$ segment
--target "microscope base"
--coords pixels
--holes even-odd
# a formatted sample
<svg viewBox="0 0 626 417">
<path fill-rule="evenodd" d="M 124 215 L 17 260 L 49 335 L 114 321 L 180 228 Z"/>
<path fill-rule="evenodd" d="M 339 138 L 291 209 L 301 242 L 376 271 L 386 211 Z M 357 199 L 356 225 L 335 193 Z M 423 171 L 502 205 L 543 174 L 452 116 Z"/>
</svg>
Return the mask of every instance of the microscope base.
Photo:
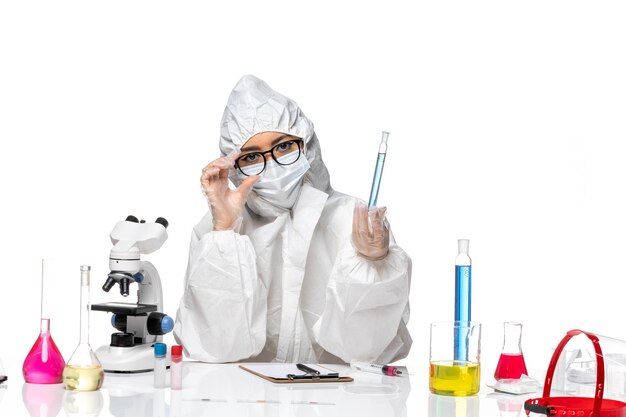
<svg viewBox="0 0 626 417">
<path fill-rule="evenodd" d="M 130 347 L 115 347 L 107 345 L 99 347 L 96 351 L 96 355 L 100 361 L 103 367 L 105 372 L 112 373 L 137 373 L 152 372 L 154 369 L 154 353 L 153 344 L 142 344 Z M 166 358 L 166 366 L 169 367 L 171 362 L 169 351 Z"/>
</svg>

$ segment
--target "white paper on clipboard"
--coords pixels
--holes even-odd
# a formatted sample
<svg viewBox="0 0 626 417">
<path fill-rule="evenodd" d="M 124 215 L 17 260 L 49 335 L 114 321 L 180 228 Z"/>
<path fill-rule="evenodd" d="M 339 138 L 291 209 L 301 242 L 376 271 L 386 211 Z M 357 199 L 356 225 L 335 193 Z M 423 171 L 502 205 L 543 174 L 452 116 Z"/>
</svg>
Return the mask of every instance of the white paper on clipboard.
<svg viewBox="0 0 626 417">
<path fill-rule="evenodd" d="M 242 364 L 241 367 L 273 379 L 286 379 L 288 374 L 299 375 L 306 375 L 307 373 L 298 369 L 295 364 L 275 363 L 270 364 L 264 363 L 262 364 Z M 325 374 L 332 373 L 337 371 L 315 364 L 304 364 L 313 369 L 319 370 L 321 374 Z"/>
<path fill-rule="evenodd" d="M 316 364 L 304 364 L 321 372 L 319 376 L 312 376 L 304 371 L 299 370 L 295 364 L 269 363 L 264 364 L 252 364 L 238 365 L 241 369 L 273 383 L 282 384 L 324 383 L 340 383 L 353 382 L 353 378 L 346 376 L 340 376 L 335 370 Z M 291 379 L 286 375 L 293 374 L 295 377 Z"/>
</svg>

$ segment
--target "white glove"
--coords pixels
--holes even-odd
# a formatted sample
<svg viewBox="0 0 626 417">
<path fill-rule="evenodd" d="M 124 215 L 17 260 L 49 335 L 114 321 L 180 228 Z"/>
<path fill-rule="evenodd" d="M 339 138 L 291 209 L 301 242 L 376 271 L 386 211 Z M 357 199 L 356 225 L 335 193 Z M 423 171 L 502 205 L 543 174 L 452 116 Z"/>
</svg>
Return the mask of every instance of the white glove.
<svg viewBox="0 0 626 417">
<path fill-rule="evenodd" d="M 357 254 L 369 260 L 380 260 L 385 258 L 389 250 L 389 231 L 384 222 L 384 218 L 387 210 L 386 207 L 379 208 L 375 207 L 368 211 L 364 204 L 358 203 L 354 207 L 353 222 L 352 242 Z"/>
<path fill-rule="evenodd" d="M 251 176 L 246 178 L 237 189 L 233 190 L 229 188 L 229 170 L 234 167 L 234 162 L 241 152 L 236 152 L 228 155 L 228 156 L 216 159 L 203 168 L 202 172 L 201 181 L 202 190 L 207 199 L 213 218 L 213 227 L 215 231 L 231 230 L 235 229 L 238 225 L 242 216 L 242 210 L 248 194 L 253 186 L 260 178 L 259 176 Z"/>
</svg>

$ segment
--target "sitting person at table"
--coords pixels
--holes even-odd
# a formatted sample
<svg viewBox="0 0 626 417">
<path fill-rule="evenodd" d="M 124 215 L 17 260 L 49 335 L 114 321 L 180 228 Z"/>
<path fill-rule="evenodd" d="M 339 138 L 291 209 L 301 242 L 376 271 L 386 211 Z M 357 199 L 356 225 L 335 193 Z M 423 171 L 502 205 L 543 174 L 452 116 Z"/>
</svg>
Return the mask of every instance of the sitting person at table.
<svg viewBox="0 0 626 417">
<path fill-rule="evenodd" d="M 222 156 L 208 164 L 202 171 L 201 184 L 210 209 L 192 232 L 187 271 L 174 331 L 176 340 L 183 345 L 188 357 L 207 362 L 231 362 L 240 361 L 336 363 L 356 360 L 388 363 L 407 356 L 412 342 L 406 326 L 409 316 L 409 292 L 412 260 L 395 242 L 385 218 L 386 208 L 369 208 L 357 199 L 333 190 L 313 126 L 294 101 L 274 91 L 264 82 L 253 76 L 244 76 L 231 93 L 222 120 L 219 146 Z M 229 178 L 238 188 L 230 189 Z M 354 163 L 346 154 L 346 163 Z"/>
</svg>

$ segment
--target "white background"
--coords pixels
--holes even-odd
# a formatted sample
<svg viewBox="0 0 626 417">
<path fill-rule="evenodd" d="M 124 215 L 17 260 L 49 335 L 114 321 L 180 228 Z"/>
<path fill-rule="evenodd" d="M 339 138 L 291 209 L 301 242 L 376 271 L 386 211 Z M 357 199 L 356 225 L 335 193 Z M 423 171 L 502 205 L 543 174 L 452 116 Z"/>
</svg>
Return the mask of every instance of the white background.
<svg viewBox="0 0 626 417">
<path fill-rule="evenodd" d="M 452 319 L 456 238 L 469 238 L 473 262 L 473 318 L 483 323 L 483 363 L 495 367 L 502 343 L 501 322 L 514 319 L 525 324 L 523 346 L 529 368 L 545 368 L 553 345 L 572 327 L 626 339 L 623 322 L 625 234 L 624 153 L 626 98 L 626 6 L 621 2 L 542 1 L 500 1 L 395 3 L 381 2 L 98 2 L 1 2 L 0 7 L 0 142 L 1 228 L 0 358 L 21 361 L 38 335 L 40 257 L 54 257 L 63 268 L 46 297 L 52 319 L 52 334 L 67 360 L 78 341 L 79 264 L 92 264 L 92 303 L 120 299 L 99 289 L 108 271 L 109 231 L 129 213 L 150 220 L 162 215 L 170 221 L 169 238 L 161 250 L 145 258 L 156 264 L 163 282 L 166 312 L 174 316 L 181 295 L 191 229 L 207 209 L 198 181 L 202 167 L 218 155 L 219 123 L 229 92 L 242 74 L 251 73 L 265 80 L 276 90 L 296 100 L 315 125 L 334 189 L 367 199 L 381 130 L 392 132 L 379 203 L 386 206 L 397 241 L 413 259 L 410 330 L 415 342 L 407 363 L 424 364 L 428 359 L 428 322 Z M 93 348 L 107 342 L 112 329 L 104 313 L 91 314 Z"/>
</svg>

